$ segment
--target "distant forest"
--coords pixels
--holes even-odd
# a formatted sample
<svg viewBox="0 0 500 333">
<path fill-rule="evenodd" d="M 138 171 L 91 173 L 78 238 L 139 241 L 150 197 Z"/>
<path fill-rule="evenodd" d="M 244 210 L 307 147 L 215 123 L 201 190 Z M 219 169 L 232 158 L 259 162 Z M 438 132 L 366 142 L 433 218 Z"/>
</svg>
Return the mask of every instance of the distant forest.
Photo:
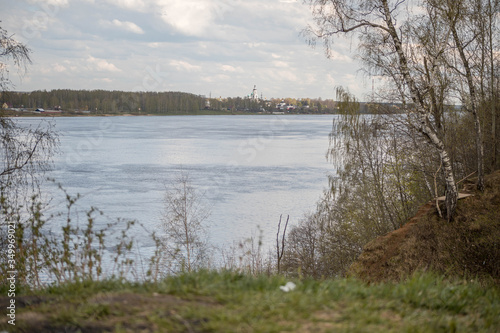
<svg viewBox="0 0 500 333">
<path fill-rule="evenodd" d="M 204 96 L 181 92 L 136 92 L 93 90 L 79 90 L 59 89 L 50 91 L 42 90 L 27 92 L 5 92 L 1 95 L 0 104 L 10 108 L 33 109 L 42 108 L 47 110 L 56 109 L 67 111 L 89 111 L 93 113 L 119 113 L 148 114 L 191 113 L 203 110 L 256 112 L 263 111 L 275 111 L 280 103 L 290 107 L 288 111 L 295 113 L 335 113 L 337 104 L 333 100 L 311 99 L 300 99 L 288 98 L 256 101 L 247 97 L 223 98 L 208 98 Z"/>
</svg>

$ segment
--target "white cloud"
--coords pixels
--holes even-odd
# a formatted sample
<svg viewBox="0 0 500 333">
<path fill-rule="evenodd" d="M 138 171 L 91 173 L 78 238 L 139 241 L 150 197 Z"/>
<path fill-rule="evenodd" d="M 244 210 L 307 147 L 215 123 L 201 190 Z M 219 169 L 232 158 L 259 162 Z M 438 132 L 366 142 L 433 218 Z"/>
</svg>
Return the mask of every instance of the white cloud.
<svg viewBox="0 0 500 333">
<path fill-rule="evenodd" d="M 218 74 L 220 75 L 210 76 L 205 76 L 201 78 L 201 80 L 208 83 L 212 83 L 219 82 L 223 81 L 223 82 L 231 80 L 231 77 L 227 75 L 223 74 Z"/>
<path fill-rule="evenodd" d="M 283 61 L 273 61 L 273 65 L 276 67 L 284 68 L 288 68 L 289 66 L 289 64 Z"/>
<path fill-rule="evenodd" d="M 353 59 L 351 55 L 347 55 L 335 50 L 330 50 L 331 58 L 337 61 L 348 63 L 352 63 L 353 61 Z"/>
<path fill-rule="evenodd" d="M 147 1 L 141 0 L 107 0 L 107 2 L 121 8 L 137 11 L 146 11 L 144 10 L 148 7 L 147 5 Z"/>
<path fill-rule="evenodd" d="M 331 74 L 327 74 L 327 80 L 332 86 L 336 86 L 337 84 L 336 80 L 335 79 Z"/>
<path fill-rule="evenodd" d="M 88 56 L 87 61 L 87 63 L 92 67 L 90 68 L 99 71 L 115 72 L 119 72 L 122 71 L 113 64 L 104 59 L 100 59 L 92 57 L 93 56 Z"/>
<path fill-rule="evenodd" d="M 241 72 L 244 70 L 240 67 L 236 67 L 229 65 L 220 65 L 220 69 L 225 72 Z"/>
<path fill-rule="evenodd" d="M 64 68 L 64 66 L 59 64 L 55 64 L 54 66 L 54 70 L 57 72 L 63 72 L 67 70 L 65 66 Z"/>
<path fill-rule="evenodd" d="M 351 55 L 353 40 L 340 40 L 334 44 L 335 52 L 333 59 L 326 59 L 320 46 L 312 50 L 299 34 L 310 18 L 310 11 L 301 1 L 281 0 L 44 0 L 0 1 L 0 10 L 10 14 L 2 20 L 2 27 L 17 36 L 33 50 L 33 64 L 21 83 L 14 75 L 18 90 L 54 89 L 68 87 L 72 89 L 106 89 L 133 90 L 142 84 L 149 69 L 161 63 L 162 69 L 150 73 L 159 83 L 147 88 L 156 91 L 169 89 L 208 95 L 210 91 L 215 95 L 231 97 L 247 95 L 256 83 L 259 91 L 268 97 L 314 97 L 333 98 L 333 84 L 348 86 L 355 93 L 366 90 L 360 79 L 345 74 L 355 74 L 358 67 Z M 36 31 L 35 37 L 24 36 L 27 28 Z"/>
<path fill-rule="evenodd" d="M 29 0 L 30 3 L 39 4 L 42 6 L 61 6 L 59 7 L 67 6 L 68 4 L 68 0 Z"/>
<path fill-rule="evenodd" d="M 190 0 L 158 0 L 158 5 L 161 9 L 161 16 L 164 21 L 181 33 L 190 36 L 208 36 L 214 33 L 214 27 L 216 19 L 222 19 L 225 13 L 232 8 L 224 1 Z"/>
<path fill-rule="evenodd" d="M 67 71 L 67 68 L 64 66 L 58 63 L 55 64 L 51 66 L 44 66 L 39 69 L 41 73 L 46 74 L 57 73 L 61 73 Z"/>
<path fill-rule="evenodd" d="M 244 45 L 248 46 L 250 48 L 257 48 L 263 45 L 263 43 L 253 42 L 249 42 L 251 43 L 244 43 Z"/>
<path fill-rule="evenodd" d="M 179 60 L 171 60 L 169 64 L 174 67 L 179 71 L 189 71 L 187 72 L 200 71 L 201 69 L 201 67 L 196 65 L 193 65 L 187 62 Z"/>
<path fill-rule="evenodd" d="M 280 70 L 282 71 L 278 71 L 275 73 L 272 74 L 282 79 L 287 79 L 285 80 L 290 81 L 294 82 L 299 81 L 299 80 L 296 74 L 291 71 L 287 70 Z"/>
<path fill-rule="evenodd" d="M 121 21 L 117 19 L 113 19 L 112 21 L 102 21 L 102 25 L 107 26 L 119 28 L 119 29 L 138 34 L 144 34 L 144 32 L 139 26 L 132 22 L 128 21 Z"/>
<path fill-rule="evenodd" d="M 302 73 L 302 78 L 305 85 L 313 85 L 316 81 L 317 83 L 316 76 L 310 73 Z"/>
</svg>

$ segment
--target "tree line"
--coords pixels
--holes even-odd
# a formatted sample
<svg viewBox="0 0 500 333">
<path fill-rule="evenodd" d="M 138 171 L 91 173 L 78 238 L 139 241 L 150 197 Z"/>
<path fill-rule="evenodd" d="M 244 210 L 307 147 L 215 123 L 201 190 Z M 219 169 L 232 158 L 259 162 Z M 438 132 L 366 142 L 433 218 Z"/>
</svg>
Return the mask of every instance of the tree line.
<svg viewBox="0 0 500 333">
<path fill-rule="evenodd" d="M 182 112 L 187 113 L 203 109 L 205 105 L 205 97 L 193 94 L 181 92 L 132 92 L 97 90 L 79 90 L 57 89 L 48 91 L 44 90 L 40 90 L 29 92 L 12 92 L 4 93 L 4 102 L 13 107 L 33 109 L 40 108 L 48 109 L 57 108 L 64 110 L 70 110 L 91 111 L 97 113 L 147 113 L 151 114 L 174 113 Z"/>
<path fill-rule="evenodd" d="M 333 99 L 309 98 L 298 99 L 294 98 L 274 98 L 267 100 L 255 100 L 245 97 L 212 98 L 185 92 L 131 92 L 121 91 L 56 89 L 54 90 L 38 90 L 30 92 L 22 92 L 4 91 L 0 98 L 0 105 L 6 103 L 8 107 L 31 109 L 41 108 L 46 109 L 60 109 L 64 111 L 90 111 L 97 114 L 104 113 L 162 114 L 181 113 L 192 113 L 204 109 L 220 111 L 248 111 L 252 112 L 273 111 L 279 108 L 280 102 L 293 107 L 290 111 L 296 113 L 337 113 L 337 103 Z M 368 112 L 367 106 L 363 104 L 360 108 L 360 112 Z"/>
</svg>

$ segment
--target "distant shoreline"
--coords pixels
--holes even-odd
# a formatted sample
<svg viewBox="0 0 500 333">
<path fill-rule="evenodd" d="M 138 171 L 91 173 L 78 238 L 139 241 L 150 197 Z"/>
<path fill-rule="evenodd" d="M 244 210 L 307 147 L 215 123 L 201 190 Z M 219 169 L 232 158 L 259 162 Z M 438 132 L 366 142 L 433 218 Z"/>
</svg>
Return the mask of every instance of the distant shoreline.
<svg viewBox="0 0 500 333">
<path fill-rule="evenodd" d="M 167 116 L 195 116 L 218 115 L 326 115 L 328 114 L 333 115 L 333 113 L 292 113 L 270 112 L 228 112 L 220 111 L 200 110 L 200 112 L 193 112 L 185 113 L 181 112 L 177 113 L 140 114 L 134 113 L 87 113 L 75 111 L 70 111 L 54 112 L 48 111 L 42 112 L 28 111 L 24 111 L 2 110 L 0 113 L 3 116 L 16 118 L 17 117 L 114 117 L 118 116 L 133 117 Z"/>
</svg>

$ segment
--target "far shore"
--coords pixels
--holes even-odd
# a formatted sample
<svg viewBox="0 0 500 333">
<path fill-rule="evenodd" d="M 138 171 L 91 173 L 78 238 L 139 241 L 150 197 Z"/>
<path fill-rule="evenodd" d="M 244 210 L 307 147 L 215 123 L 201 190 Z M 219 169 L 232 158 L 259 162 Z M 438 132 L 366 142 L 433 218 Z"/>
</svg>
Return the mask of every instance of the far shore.
<svg viewBox="0 0 500 333">
<path fill-rule="evenodd" d="M 199 115 L 301 115 L 316 115 L 327 114 L 325 113 L 300 113 L 272 112 L 259 112 L 237 111 L 209 110 L 201 110 L 194 112 L 183 112 L 161 113 L 156 114 L 146 113 L 106 113 L 83 111 L 56 111 L 48 110 L 43 112 L 31 111 L 2 110 L 0 114 L 9 117 L 107 117 L 124 116 L 128 117 L 141 116 L 177 116 L 184 115 L 188 116 Z"/>
</svg>

